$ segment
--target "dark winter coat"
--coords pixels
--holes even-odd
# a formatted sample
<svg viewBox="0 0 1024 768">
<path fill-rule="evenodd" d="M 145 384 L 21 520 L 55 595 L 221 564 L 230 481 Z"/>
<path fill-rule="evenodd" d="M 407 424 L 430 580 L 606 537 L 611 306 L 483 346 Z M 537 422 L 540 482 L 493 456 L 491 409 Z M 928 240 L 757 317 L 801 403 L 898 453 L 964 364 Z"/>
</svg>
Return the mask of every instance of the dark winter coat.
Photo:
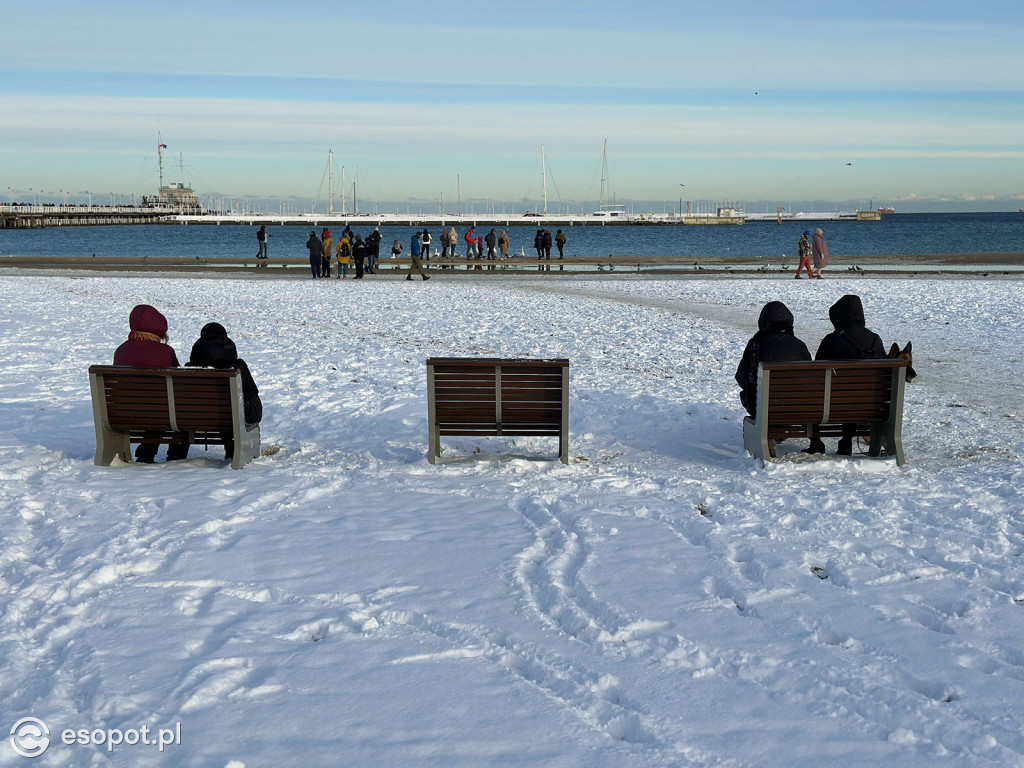
<svg viewBox="0 0 1024 768">
<path fill-rule="evenodd" d="M 375 256 L 379 256 L 380 243 L 382 239 L 382 236 L 379 231 L 375 229 L 366 239 L 367 248 L 369 253 Z"/>
<path fill-rule="evenodd" d="M 160 312 L 150 305 L 138 305 L 132 311 L 129 318 L 130 328 L 129 338 L 116 349 L 113 359 L 114 365 L 121 365 L 143 367 L 178 367 L 179 363 L 172 347 L 160 341 L 166 337 L 168 325 L 166 319 Z"/>
<path fill-rule="evenodd" d="M 825 336 L 821 342 L 815 356 L 815 360 L 839 360 L 880 359 L 886 356 L 881 338 L 876 334 L 865 327 L 864 311 L 860 297 L 856 295 L 844 295 L 829 309 L 829 317 L 836 331 Z"/>
<path fill-rule="evenodd" d="M 353 247 L 353 257 L 357 265 L 359 265 L 363 263 L 368 253 L 368 248 L 365 242 L 358 237 Z"/>
<path fill-rule="evenodd" d="M 314 258 L 318 259 L 322 258 L 322 242 L 313 231 L 307 241 L 306 246 L 309 252 L 311 262 Z"/>
<path fill-rule="evenodd" d="M 238 369 L 240 374 L 242 389 L 245 421 L 248 425 L 261 422 L 263 409 L 258 389 L 245 361 L 238 358 L 235 344 L 228 336 L 223 326 L 218 323 L 208 323 L 201 329 L 200 338 L 193 344 L 188 365 L 222 369 Z"/>
<path fill-rule="evenodd" d="M 795 337 L 793 329 L 794 318 L 789 309 L 781 302 L 773 301 L 763 307 L 758 320 L 758 331 L 748 342 L 734 377 L 741 388 L 740 401 L 752 417 L 756 417 L 758 367 L 760 362 L 809 361 L 811 357 L 808 349 L 802 341 Z"/>
</svg>

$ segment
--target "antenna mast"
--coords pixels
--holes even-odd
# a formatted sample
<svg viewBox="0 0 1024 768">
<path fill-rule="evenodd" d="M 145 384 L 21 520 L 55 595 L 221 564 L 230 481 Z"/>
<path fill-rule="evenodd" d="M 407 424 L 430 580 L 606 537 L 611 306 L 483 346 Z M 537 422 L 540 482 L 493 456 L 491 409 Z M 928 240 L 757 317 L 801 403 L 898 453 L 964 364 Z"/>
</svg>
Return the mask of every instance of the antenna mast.
<svg viewBox="0 0 1024 768">
<path fill-rule="evenodd" d="M 542 175 L 543 210 L 543 214 L 547 214 L 547 199 L 546 176 L 546 167 L 544 149 L 544 144 L 541 147 Z"/>
<path fill-rule="evenodd" d="M 162 142 L 162 136 L 160 132 L 158 132 L 158 158 L 159 180 L 159 189 L 162 189 L 164 185 L 163 181 L 162 158 L 162 150 L 165 146 Z"/>
</svg>

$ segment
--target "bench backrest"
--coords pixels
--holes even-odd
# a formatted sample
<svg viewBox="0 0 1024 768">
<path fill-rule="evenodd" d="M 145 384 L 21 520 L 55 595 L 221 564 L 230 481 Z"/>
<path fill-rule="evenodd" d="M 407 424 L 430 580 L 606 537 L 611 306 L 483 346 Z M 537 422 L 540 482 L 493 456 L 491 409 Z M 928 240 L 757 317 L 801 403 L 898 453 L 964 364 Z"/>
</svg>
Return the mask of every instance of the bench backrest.
<svg viewBox="0 0 1024 768">
<path fill-rule="evenodd" d="M 902 414 L 902 398 L 906 361 L 898 359 L 847 361 L 766 362 L 761 364 L 758 376 L 758 416 L 760 421 L 767 414 L 768 424 L 805 424 L 876 423 L 891 420 L 895 405 Z"/>
<path fill-rule="evenodd" d="M 108 428 L 115 431 L 135 432 L 144 431 L 192 432 L 231 432 L 234 401 L 233 390 L 240 392 L 239 371 L 199 368 L 139 368 L 124 366 L 97 366 L 89 368 L 90 376 L 95 378 L 103 395 L 104 418 Z"/>
<path fill-rule="evenodd" d="M 439 425 L 442 434 L 541 435 L 559 435 L 567 407 L 568 393 L 566 383 L 569 361 L 564 359 L 531 360 L 486 358 L 432 358 L 427 360 L 429 401 L 432 405 L 430 419 Z"/>
</svg>

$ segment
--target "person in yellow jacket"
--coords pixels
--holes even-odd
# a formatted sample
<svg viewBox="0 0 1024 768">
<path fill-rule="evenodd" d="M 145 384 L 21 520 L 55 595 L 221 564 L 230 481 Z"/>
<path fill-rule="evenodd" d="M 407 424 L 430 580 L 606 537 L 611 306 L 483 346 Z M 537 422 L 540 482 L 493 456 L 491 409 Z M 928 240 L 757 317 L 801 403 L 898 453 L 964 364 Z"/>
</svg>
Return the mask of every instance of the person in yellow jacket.
<svg viewBox="0 0 1024 768">
<path fill-rule="evenodd" d="M 324 229 L 322 236 L 322 265 L 321 276 L 328 279 L 330 275 L 330 266 L 333 242 L 329 229 Z"/>
<path fill-rule="evenodd" d="M 337 278 L 342 279 L 346 277 L 351 255 L 351 244 L 347 235 L 343 234 L 336 247 L 337 269 Z"/>
</svg>

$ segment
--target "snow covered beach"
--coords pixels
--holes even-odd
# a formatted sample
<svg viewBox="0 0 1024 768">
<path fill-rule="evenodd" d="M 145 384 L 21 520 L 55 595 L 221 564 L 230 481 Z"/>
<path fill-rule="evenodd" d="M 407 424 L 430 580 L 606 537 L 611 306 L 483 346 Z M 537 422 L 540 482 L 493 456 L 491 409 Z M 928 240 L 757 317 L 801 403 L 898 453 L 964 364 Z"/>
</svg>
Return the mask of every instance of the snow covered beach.
<svg viewBox="0 0 1024 768">
<path fill-rule="evenodd" d="M 563 278 L 337 281 L 39 276 L 0 277 L 0 477 L 0 713 L 7 729 L 30 715 L 50 727 L 46 765 L 194 766 L 321 765 L 428 766 L 996 766 L 1024 764 L 1024 440 L 1019 329 L 1024 281 L 1013 279 L 828 280 Z M 862 295 L 870 325 L 887 343 L 913 341 L 918 380 L 908 386 L 903 431 L 908 464 L 798 455 L 799 445 L 781 444 L 782 461 L 764 467 L 743 453 L 735 365 L 764 302 L 780 298 L 795 312 L 797 333 L 813 349 L 828 329 L 827 307 L 846 291 Z M 154 304 L 169 317 L 173 345 L 183 360 L 204 322 L 224 323 L 262 389 L 264 456 L 236 473 L 217 452 L 194 448 L 186 464 L 96 468 L 87 367 L 106 362 L 127 333 L 127 313 L 139 301 Z M 570 466 L 561 465 L 549 440 L 445 440 L 449 465 L 428 465 L 424 359 L 434 356 L 561 356 L 571 359 Z M 180 745 L 62 744 L 63 730 L 176 729 Z M 8 739 L 0 747 L 0 765 L 25 765 Z"/>
</svg>

